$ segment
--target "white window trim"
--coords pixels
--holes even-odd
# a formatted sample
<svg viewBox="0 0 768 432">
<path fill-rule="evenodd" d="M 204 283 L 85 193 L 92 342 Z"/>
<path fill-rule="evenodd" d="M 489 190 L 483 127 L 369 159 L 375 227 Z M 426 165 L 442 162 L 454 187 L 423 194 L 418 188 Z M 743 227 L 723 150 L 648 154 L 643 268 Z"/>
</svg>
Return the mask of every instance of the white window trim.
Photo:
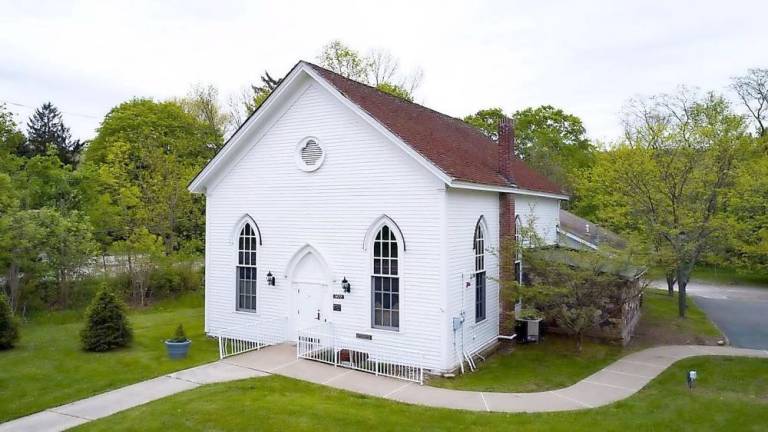
<svg viewBox="0 0 768 432">
<path fill-rule="evenodd" d="M 261 307 L 261 301 L 260 296 L 261 290 L 259 271 L 261 260 L 261 238 L 259 229 L 255 222 L 251 217 L 246 215 L 239 223 L 235 232 L 237 233 L 233 240 L 234 260 L 234 304 L 233 313 L 251 316 L 258 315 Z M 251 267 L 256 269 L 255 284 L 256 282 L 256 292 L 255 296 L 256 306 L 254 309 L 245 309 L 239 307 L 239 294 L 238 290 L 239 276 L 239 267 Z M 239 261 L 240 245 L 239 247 L 240 234 L 246 225 L 250 225 L 251 229 L 254 233 L 256 257 L 256 264 L 248 265 L 241 265 Z"/>
<path fill-rule="evenodd" d="M 475 324 L 481 324 L 487 321 L 488 291 L 488 280 L 486 263 L 487 259 L 485 251 L 488 237 L 487 233 L 488 231 L 484 225 L 484 218 L 481 216 L 476 225 L 473 234 L 473 265 L 474 269 L 473 273 L 473 283 L 475 290 L 474 314 Z M 477 306 L 478 302 L 477 293 L 477 277 L 479 273 L 484 273 L 485 277 L 483 291 L 484 295 L 483 304 L 483 317 L 479 320 L 477 314 L 478 310 Z M 477 248 L 478 244 L 478 230 L 482 236 L 482 251 L 478 252 Z M 482 268 L 478 270 L 477 261 L 480 256 L 482 259 Z"/>
<path fill-rule="evenodd" d="M 370 330 L 377 333 L 390 335 L 395 334 L 403 334 L 404 322 L 404 311 L 403 306 L 405 303 L 404 290 L 403 265 L 404 241 L 399 228 L 392 220 L 387 217 L 385 218 L 379 218 L 375 224 L 376 229 L 371 231 L 370 241 L 366 245 L 366 249 L 369 261 L 369 279 L 368 277 L 370 299 L 369 303 Z M 375 326 L 375 304 L 373 282 L 373 276 L 393 277 L 390 275 L 374 274 L 374 245 L 377 235 L 386 225 L 395 239 L 397 247 L 398 255 L 397 259 L 398 267 L 398 274 L 395 276 L 398 280 L 398 295 L 399 299 L 398 318 L 399 323 L 398 327 L 393 327 Z"/>
</svg>

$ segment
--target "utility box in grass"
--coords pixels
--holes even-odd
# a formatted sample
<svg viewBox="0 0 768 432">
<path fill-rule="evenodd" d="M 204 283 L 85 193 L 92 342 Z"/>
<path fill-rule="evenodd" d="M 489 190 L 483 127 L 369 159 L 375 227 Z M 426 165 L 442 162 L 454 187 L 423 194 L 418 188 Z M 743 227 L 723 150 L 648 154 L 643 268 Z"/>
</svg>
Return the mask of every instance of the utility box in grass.
<svg viewBox="0 0 768 432">
<path fill-rule="evenodd" d="M 518 342 L 523 343 L 538 343 L 540 339 L 541 318 L 535 318 L 533 319 L 516 319 L 515 331 L 517 335 Z"/>
</svg>

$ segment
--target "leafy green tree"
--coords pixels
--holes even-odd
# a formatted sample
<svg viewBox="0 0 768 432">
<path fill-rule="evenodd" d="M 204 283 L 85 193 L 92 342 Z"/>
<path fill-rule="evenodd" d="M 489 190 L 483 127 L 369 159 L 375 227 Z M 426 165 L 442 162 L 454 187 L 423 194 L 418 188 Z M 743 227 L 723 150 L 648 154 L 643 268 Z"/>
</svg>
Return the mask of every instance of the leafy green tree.
<svg viewBox="0 0 768 432">
<path fill-rule="evenodd" d="M 80 212 L 74 211 L 64 215 L 52 210 L 44 211 L 44 217 L 47 222 L 45 240 L 45 261 L 55 275 L 57 287 L 57 296 L 61 305 L 65 307 L 69 307 L 74 285 L 83 275 L 84 270 L 89 264 L 98 251 L 98 247 L 93 237 L 92 227 L 87 218 Z"/>
<path fill-rule="evenodd" d="M 578 171 L 590 167 L 594 161 L 595 147 L 587 137 L 585 128 L 579 118 L 560 109 L 547 105 L 534 108 L 528 108 L 518 111 L 514 115 L 517 150 L 521 158 L 525 160 L 528 164 L 555 181 L 571 189 L 572 178 Z"/>
<path fill-rule="evenodd" d="M 768 155 L 751 153 L 751 158 L 743 163 L 737 171 L 733 187 L 728 193 L 728 205 L 726 217 L 727 225 L 735 251 L 730 255 L 732 263 L 739 267 L 754 270 L 762 270 L 768 272 Z"/>
<path fill-rule="evenodd" d="M 221 138 L 210 127 L 184 111 L 178 104 L 171 102 L 156 102 L 146 99 L 135 99 L 112 109 L 102 123 L 96 136 L 87 149 L 83 166 L 83 188 L 87 203 L 87 212 L 96 226 L 96 236 L 105 251 L 113 242 L 130 239 L 141 227 L 162 238 L 167 255 L 179 248 L 182 241 L 202 238 L 204 231 L 204 204 L 201 198 L 187 192 L 186 185 L 214 153 Z"/>
<path fill-rule="evenodd" d="M 46 155 L 50 151 L 54 151 L 63 163 L 73 165 L 77 162 L 80 152 L 85 144 L 79 140 L 72 140 L 69 128 L 64 124 L 61 112 L 51 103 L 47 102 L 35 110 L 27 124 L 27 140 L 21 149 L 21 155 L 27 157 L 39 155 Z"/>
<path fill-rule="evenodd" d="M 679 315 L 684 318 L 686 310 L 686 287 L 694 267 L 704 253 L 719 237 L 727 232 L 719 217 L 733 181 L 738 158 L 748 142 L 743 118 L 733 113 L 727 101 L 712 93 L 701 95 L 684 89 L 674 95 L 667 95 L 631 102 L 627 107 L 625 115 L 625 143 L 611 151 L 609 157 L 599 158 L 588 177 L 593 184 L 581 183 L 580 197 L 592 194 L 593 207 L 597 207 L 598 220 L 617 220 L 620 214 L 627 219 L 621 223 L 643 236 L 650 251 L 658 241 L 670 255 L 675 271 L 679 292 Z"/>
<path fill-rule="evenodd" d="M 467 116 L 463 119 L 465 122 L 481 130 L 488 137 L 495 141 L 498 140 L 498 128 L 502 119 L 506 117 L 506 115 L 502 109 L 503 108 L 495 107 L 494 108 L 482 109 L 475 113 Z"/>
<path fill-rule="evenodd" d="M 596 148 L 587 137 L 585 128 L 579 118 L 560 109 L 547 105 L 534 108 L 528 108 L 515 112 L 511 117 L 515 123 L 516 154 L 529 165 L 556 182 L 573 192 L 575 179 L 580 170 L 586 169 L 594 163 Z M 498 125 L 506 115 L 501 108 L 495 107 L 481 110 L 464 118 L 465 122 L 476 127 L 493 140 L 497 140 Z"/>
<path fill-rule="evenodd" d="M 318 60 L 321 66 L 353 80 L 364 83 L 369 83 L 369 64 L 366 58 L 357 51 L 349 47 L 339 40 L 332 40 L 323 47 L 318 57 Z"/>
<path fill-rule="evenodd" d="M 413 96 L 403 87 L 385 82 L 383 82 L 376 86 L 377 89 L 383 92 L 402 99 L 411 102 L 413 101 Z"/>
<path fill-rule="evenodd" d="M 186 96 L 172 101 L 179 104 L 184 111 L 196 118 L 203 124 L 207 125 L 211 130 L 214 136 L 219 137 L 211 143 L 217 151 L 223 143 L 223 138 L 227 133 L 231 123 L 231 114 L 225 111 L 221 106 L 219 102 L 219 92 L 217 88 L 210 84 L 205 86 L 200 84 L 197 84 L 192 86 Z"/>
<path fill-rule="evenodd" d="M 81 333 L 82 348 L 86 351 L 103 352 L 130 345 L 133 336 L 131 327 L 126 314 L 125 306 L 111 290 L 104 286 L 97 294 L 93 301 L 86 311 L 86 324 Z"/>
<path fill-rule="evenodd" d="M 745 75 L 732 78 L 732 87 L 754 121 L 758 136 L 764 137 L 768 136 L 768 69 L 764 68 L 754 68 L 748 70 Z"/>
<path fill-rule="evenodd" d="M 261 85 L 257 85 L 251 84 L 250 89 L 252 93 L 244 98 L 244 106 L 247 115 L 250 115 L 258 109 L 277 86 L 282 82 L 282 78 L 276 79 L 271 76 L 266 70 L 263 75 L 260 77 Z"/>
<path fill-rule="evenodd" d="M 14 316 L 6 295 L 0 291 L 0 350 L 11 349 L 19 339 L 18 324 Z"/>
<path fill-rule="evenodd" d="M 33 286 L 35 282 L 46 274 L 46 266 L 40 255 L 44 252 L 46 233 L 45 219 L 40 216 L 40 210 L 18 210 L 7 212 L 0 218 L 0 265 L 4 269 L 6 286 L 12 310 L 18 310 L 27 288 Z"/>
<path fill-rule="evenodd" d="M 23 133 L 19 130 L 11 112 L 7 110 L 5 104 L 0 103 L 0 170 L 8 169 L 5 165 L 8 159 L 8 156 L 18 154 L 23 151 L 25 140 Z"/>
</svg>

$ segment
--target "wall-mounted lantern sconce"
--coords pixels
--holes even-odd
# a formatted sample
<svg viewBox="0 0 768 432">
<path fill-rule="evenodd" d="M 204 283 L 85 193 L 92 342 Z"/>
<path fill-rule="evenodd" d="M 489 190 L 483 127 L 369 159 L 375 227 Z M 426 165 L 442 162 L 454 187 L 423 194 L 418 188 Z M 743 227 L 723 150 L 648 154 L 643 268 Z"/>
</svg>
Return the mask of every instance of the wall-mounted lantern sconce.
<svg viewBox="0 0 768 432">
<path fill-rule="evenodd" d="M 269 270 L 266 276 L 267 284 L 270 286 L 275 286 L 276 284 L 276 280 L 275 276 L 270 272 Z"/>
<path fill-rule="evenodd" d="M 346 278 L 347 277 L 344 277 L 341 282 L 341 285 L 343 292 L 348 293 L 352 292 L 351 291 L 351 285 Z"/>
</svg>

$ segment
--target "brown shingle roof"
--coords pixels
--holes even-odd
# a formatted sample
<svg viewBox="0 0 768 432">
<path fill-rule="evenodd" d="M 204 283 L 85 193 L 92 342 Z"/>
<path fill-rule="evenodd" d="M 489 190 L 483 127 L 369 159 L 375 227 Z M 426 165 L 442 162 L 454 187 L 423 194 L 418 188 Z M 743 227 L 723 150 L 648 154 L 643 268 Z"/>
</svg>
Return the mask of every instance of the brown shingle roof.
<svg viewBox="0 0 768 432">
<path fill-rule="evenodd" d="M 516 186 L 522 189 L 558 194 L 563 194 L 562 189 L 556 184 L 531 168 L 522 160 L 514 159 L 512 165 L 512 184 L 498 172 L 498 151 L 497 144 L 478 130 L 459 119 L 451 117 L 420 105 L 384 93 L 370 86 L 351 80 L 331 71 L 310 63 L 305 63 L 310 66 L 347 98 L 365 111 L 380 123 L 447 174 L 455 179 L 480 184 L 498 186 Z"/>
</svg>

